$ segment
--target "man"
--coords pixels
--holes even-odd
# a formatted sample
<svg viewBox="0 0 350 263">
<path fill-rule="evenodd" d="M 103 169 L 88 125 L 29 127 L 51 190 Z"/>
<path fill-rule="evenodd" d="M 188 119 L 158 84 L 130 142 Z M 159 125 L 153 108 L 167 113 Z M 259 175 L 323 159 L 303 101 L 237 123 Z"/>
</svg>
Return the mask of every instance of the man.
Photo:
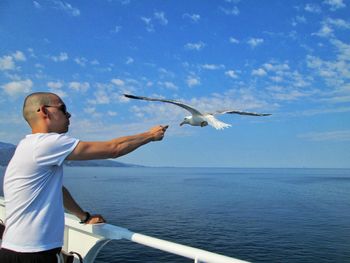
<svg viewBox="0 0 350 263">
<path fill-rule="evenodd" d="M 32 129 L 32 133 L 24 138 L 18 145 L 15 153 L 6 170 L 4 178 L 4 195 L 6 211 L 6 226 L 0 251 L 0 263 L 24 262 L 43 263 L 57 262 L 57 255 L 60 251 L 63 244 L 64 220 L 64 207 L 79 218 L 81 222 L 91 224 L 105 222 L 101 215 L 92 215 L 82 210 L 62 184 L 63 170 L 62 166 L 64 160 L 84 160 L 114 158 L 127 154 L 141 146 L 150 142 L 162 140 L 168 126 L 157 126 L 144 133 L 112 139 L 108 141 L 96 142 L 90 142 L 80 141 L 65 134 L 68 130 L 70 114 L 60 97 L 53 93 L 40 92 L 31 94 L 25 99 L 23 109 L 23 116 Z"/>
</svg>

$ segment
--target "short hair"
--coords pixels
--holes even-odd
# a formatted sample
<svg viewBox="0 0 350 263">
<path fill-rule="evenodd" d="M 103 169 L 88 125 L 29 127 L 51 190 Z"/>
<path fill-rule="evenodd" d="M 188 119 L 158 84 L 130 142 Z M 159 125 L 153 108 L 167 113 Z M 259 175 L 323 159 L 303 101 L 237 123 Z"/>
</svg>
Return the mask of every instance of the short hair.
<svg viewBox="0 0 350 263">
<path fill-rule="evenodd" d="M 52 100 L 52 97 L 57 95 L 53 93 L 47 92 L 36 92 L 27 96 L 24 101 L 23 108 L 23 116 L 30 126 L 31 126 L 36 119 L 36 113 L 40 106 L 45 105 L 50 105 Z"/>
</svg>

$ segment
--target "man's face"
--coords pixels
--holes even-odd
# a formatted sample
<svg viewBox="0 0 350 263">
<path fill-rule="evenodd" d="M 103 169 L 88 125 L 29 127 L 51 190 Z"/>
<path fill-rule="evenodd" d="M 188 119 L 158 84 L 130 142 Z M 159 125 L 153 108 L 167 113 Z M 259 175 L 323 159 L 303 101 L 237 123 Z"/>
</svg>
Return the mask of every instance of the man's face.
<svg viewBox="0 0 350 263">
<path fill-rule="evenodd" d="M 69 118 L 71 117 L 70 113 L 66 110 L 66 107 L 63 101 L 57 96 L 53 96 L 51 100 L 51 104 L 46 106 L 46 108 L 50 116 L 50 130 L 53 132 L 62 133 L 66 133 L 68 130 L 70 122 L 69 123 Z"/>
</svg>

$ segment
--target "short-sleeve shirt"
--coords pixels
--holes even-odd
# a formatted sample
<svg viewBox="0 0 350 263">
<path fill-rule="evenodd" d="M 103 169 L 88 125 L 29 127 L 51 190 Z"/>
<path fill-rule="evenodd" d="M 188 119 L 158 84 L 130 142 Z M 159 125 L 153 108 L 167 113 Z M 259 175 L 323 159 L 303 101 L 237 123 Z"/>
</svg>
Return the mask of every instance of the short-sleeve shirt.
<svg viewBox="0 0 350 263">
<path fill-rule="evenodd" d="M 39 133 L 28 135 L 18 144 L 15 153 L 6 170 L 4 178 L 4 194 L 6 214 L 6 227 L 2 242 L 2 247 L 8 249 L 19 252 L 37 252 L 47 250 L 58 247 L 62 247 L 63 243 L 64 227 L 64 213 L 62 187 L 63 175 L 63 162 L 80 141 L 64 134 L 50 133 Z"/>
</svg>

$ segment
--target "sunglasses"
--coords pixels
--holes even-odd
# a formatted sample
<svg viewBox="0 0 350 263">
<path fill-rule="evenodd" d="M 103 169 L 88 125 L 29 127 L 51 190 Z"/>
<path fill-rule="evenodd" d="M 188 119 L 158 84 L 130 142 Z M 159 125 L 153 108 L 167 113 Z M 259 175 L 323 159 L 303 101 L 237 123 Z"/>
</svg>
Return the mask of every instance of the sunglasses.
<svg viewBox="0 0 350 263">
<path fill-rule="evenodd" d="M 45 107 L 53 107 L 59 109 L 64 115 L 68 115 L 68 112 L 65 104 L 63 104 L 58 106 L 52 105 L 42 105 Z M 41 109 L 36 110 L 39 112 L 40 110 Z"/>
</svg>

